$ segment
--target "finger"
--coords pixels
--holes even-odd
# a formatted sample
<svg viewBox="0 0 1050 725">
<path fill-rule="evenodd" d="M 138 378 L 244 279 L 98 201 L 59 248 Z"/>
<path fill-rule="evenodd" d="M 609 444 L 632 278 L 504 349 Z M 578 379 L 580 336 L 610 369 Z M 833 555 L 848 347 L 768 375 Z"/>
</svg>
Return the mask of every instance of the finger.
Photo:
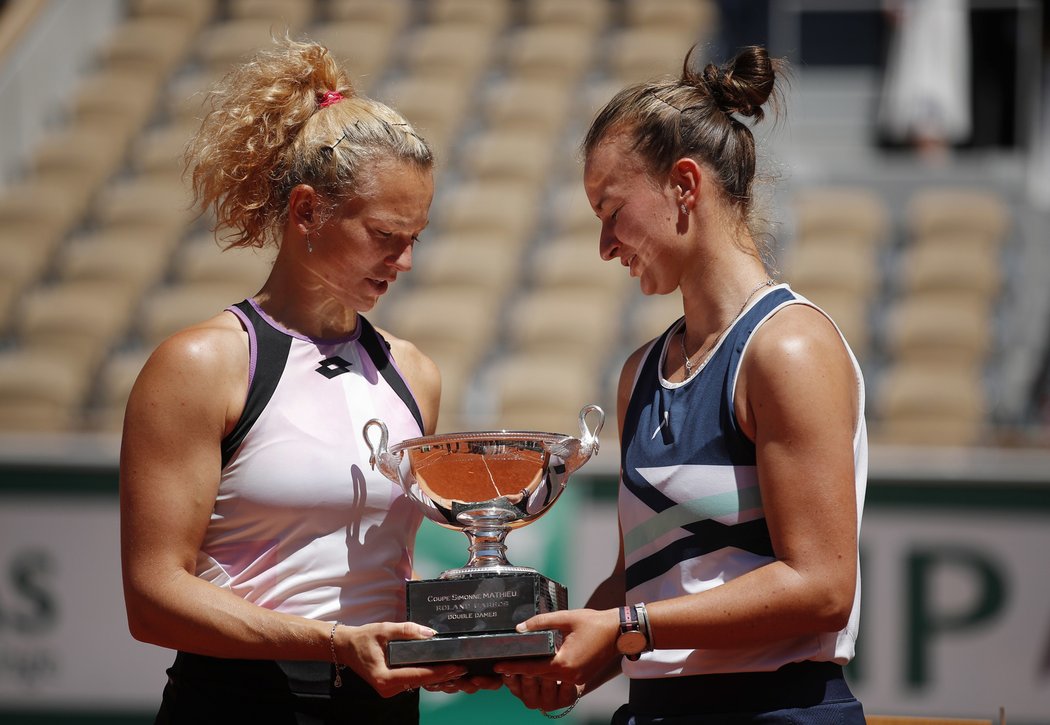
<svg viewBox="0 0 1050 725">
<path fill-rule="evenodd" d="M 570 681 L 557 681 L 552 683 L 549 689 L 544 689 L 544 706 L 542 709 L 548 712 L 565 708 L 573 705 L 579 700 L 579 691 L 577 686 Z"/>
<path fill-rule="evenodd" d="M 388 640 L 406 640 L 429 639 L 438 633 L 431 628 L 413 622 L 391 623 L 387 632 Z"/>
<path fill-rule="evenodd" d="M 531 618 L 520 623 L 516 627 L 516 631 L 520 632 L 535 631 L 547 629 L 557 629 L 559 620 L 558 613 L 545 613 L 536 615 Z"/>
<path fill-rule="evenodd" d="M 516 697 L 521 698 L 521 676 L 508 674 L 503 676 L 503 683 L 511 692 Z"/>
<path fill-rule="evenodd" d="M 560 683 L 558 681 L 547 679 L 542 679 L 538 681 L 539 697 L 542 704 L 541 709 L 548 710 L 558 709 L 558 694 Z"/>
<path fill-rule="evenodd" d="M 520 684 L 521 693 L 519 697 L 525 706 L 531 709 L 539 709 L 542 703 L 540 689 L 540 682 L 537 678 L 529 677 L 522 677 Z"/>
</svg>

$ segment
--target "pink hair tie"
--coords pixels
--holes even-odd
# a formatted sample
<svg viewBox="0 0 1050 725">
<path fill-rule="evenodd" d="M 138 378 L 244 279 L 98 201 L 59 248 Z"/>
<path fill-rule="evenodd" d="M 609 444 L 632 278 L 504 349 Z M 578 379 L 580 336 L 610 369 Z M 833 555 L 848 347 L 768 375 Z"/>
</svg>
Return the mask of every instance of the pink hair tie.
<svg viewBox="0 0 1050 725">
<path fill-rule="evenodd" d="M 344 99 L 343 95 L 337 91 L 331 90 L 333 91 L 327 91 L 320 95 L 319 104 L 319 108 L 325 108 Z"/>
</svg>

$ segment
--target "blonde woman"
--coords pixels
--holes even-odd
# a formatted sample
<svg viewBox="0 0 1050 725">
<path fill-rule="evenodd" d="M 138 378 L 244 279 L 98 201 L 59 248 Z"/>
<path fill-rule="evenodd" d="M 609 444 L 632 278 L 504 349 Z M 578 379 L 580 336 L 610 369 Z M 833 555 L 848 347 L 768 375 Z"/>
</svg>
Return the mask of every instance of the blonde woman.
<svg viewBox="0 0 1050 725">
<path fill-rule="evenodd" d="M 120 466 L 122 560 L 128 623 L 136 639 L 177 650 L 157 722 L 417 722 L 419 688 L 463 675 L 461 666 L 386 668 L 384 653 L 387 640 L 429 637 L 433 631 L 404 621 L 404 581 L 412 576 L 413 541 L 421 518 L 390 481 L 371 470 L 361 432 L 366 420 L 381 415 L 396 440 L 434 432 L 441 385 L 436 365 L 410 343 L 375 329 L 363 316 L 412 263 L 413 248 L 426 225 L 434 190 L 431 149 L 400 113 L 357 93 L 323 46 L 284 38 L 232 72 L 211 95 L 211 108 L 187 150 L 187 168 L 199 206 L 212 211 L 230 247 L 278 247 L 271 273 L 258 293 L 160 343 L 138 378 L 127 406 Z"/>
</svg>

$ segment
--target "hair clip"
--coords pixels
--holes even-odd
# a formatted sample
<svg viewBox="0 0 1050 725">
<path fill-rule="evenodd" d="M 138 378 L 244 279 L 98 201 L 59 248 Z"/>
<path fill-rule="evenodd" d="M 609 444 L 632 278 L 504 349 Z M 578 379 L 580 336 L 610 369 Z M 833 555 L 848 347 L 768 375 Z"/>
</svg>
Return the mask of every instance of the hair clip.
<svg viewBox="0 0 1050 725">
<path fill-rule="evenodd" d="M 344 97 L 339 91 L 331 90 L 323 93 L 324 94 L 319 94 L 318 104 L 319 108 L 325 108 L 338 102 L 344 99 Z"/>
<path fill-rule="evenodd" d="M 650 88 L 646 90 L 646 93 L 650 95 L 662 103 L 681 113 L 684 110 L 666 100 L 659 95 L 655 89 Z"/>
</svg>

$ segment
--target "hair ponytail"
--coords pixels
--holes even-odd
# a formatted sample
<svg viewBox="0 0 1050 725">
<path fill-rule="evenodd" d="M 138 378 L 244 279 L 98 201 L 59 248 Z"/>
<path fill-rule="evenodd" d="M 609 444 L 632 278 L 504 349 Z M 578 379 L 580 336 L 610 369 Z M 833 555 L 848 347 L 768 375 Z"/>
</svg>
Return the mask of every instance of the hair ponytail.
<svg viewBox="0 0 1050 725">
<path fill-rule="evenodd" d="M 209 110 L 183 156 L 196 203 L 204 210 L 214 208 L 216 228 L 229 228 L 228 247 L 264 246 L 277 240 L 285 219 L 290 191 L 300 182 L 312 185 L 332 202 L 351 193 L 363 182 L 359 174 L 362 161 L 385 154 L 429 168 L 433 160 L 429 147 L 400 115 L 386 106 L 356 93 L 348 77 L 322 45 L 296 41 L 287 36 L 273 39 L 276 47 L 259 51 L 250 61 L 233 69 L 208 96 Z"/>
</svg>

